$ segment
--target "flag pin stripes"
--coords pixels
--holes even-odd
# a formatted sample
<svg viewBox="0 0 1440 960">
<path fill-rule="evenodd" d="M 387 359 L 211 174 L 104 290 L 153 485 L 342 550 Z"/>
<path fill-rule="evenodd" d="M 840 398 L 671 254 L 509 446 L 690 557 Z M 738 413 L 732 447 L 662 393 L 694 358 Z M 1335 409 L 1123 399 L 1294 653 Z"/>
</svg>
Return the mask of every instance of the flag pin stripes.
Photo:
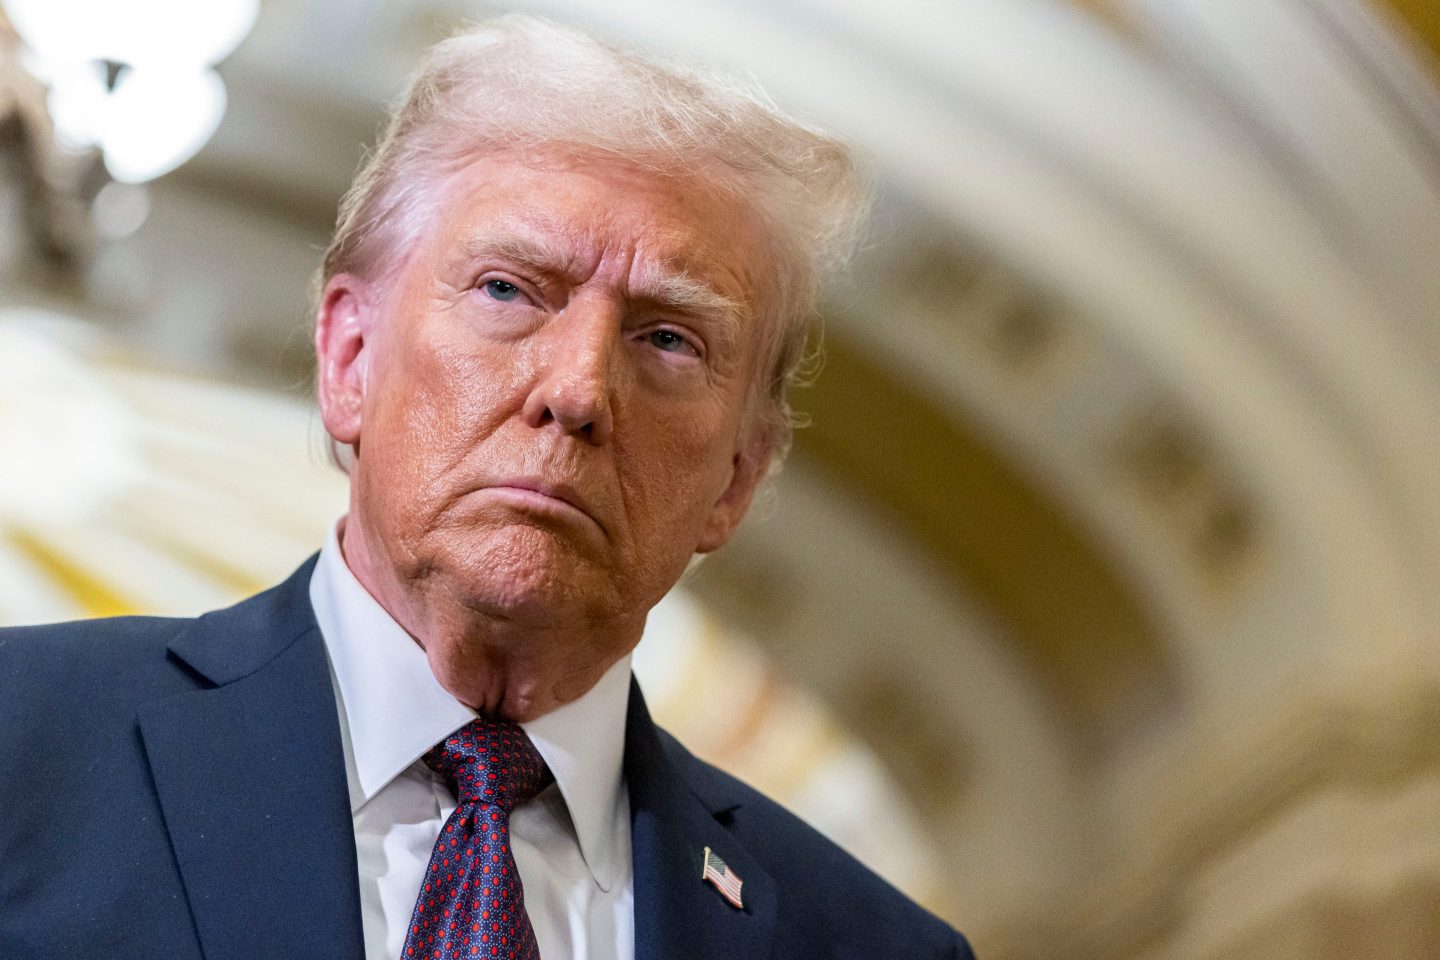
<svg viewBox="0 0 1440 960">
<path fill-rule="evenodd" d="M 704 850 L 703 859 L 703 867 L 701 879 L 712 884 L 725 900 L 738 909 L 743 909 L 741 890 L 743 882 L 742 878 L 727 866 L 724 860 L 707 846 Z"/>
</svg>

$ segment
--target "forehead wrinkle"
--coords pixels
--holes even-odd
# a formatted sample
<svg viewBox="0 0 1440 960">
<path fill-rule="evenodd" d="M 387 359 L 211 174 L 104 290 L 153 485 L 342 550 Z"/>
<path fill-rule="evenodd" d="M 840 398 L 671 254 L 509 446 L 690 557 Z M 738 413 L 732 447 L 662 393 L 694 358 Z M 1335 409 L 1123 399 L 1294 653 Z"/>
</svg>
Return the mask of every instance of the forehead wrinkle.
<svg viewBox="0 0 1440 960">
<path fill-rule="evenodd" d="M 474 225 L 463 231 L 457 249 L 458 255 L 470 259 L 497 256 L 525 266 L 576 279 L 587 270 L 582 251 L 588 246 L 585 239 L 590 231 L 576 222 L 575 216 L 557 215 L 541 207 L 533 207 L 520 212 L 509 212 Z"/>
</svg>

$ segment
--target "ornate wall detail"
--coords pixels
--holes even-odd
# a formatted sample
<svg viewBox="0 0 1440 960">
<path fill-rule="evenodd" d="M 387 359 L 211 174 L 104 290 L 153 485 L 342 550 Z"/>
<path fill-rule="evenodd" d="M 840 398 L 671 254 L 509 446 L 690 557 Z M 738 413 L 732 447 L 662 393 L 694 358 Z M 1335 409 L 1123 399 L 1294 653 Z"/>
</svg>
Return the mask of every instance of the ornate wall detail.
<svg viewBox="0 0 1440 960">
<path fill-rule="evenodd" d="M 1258 508 L 1241 487 L 1233 469 L 1219 462 L 1214 447 L 1201 436 L 1201 428 L 1170 404 L 1155 404 L 1149 412 L 1139 414 L 1124 428 L 1116 445 L 1117 469 L 1137 494 L 1138 506 L 1165 528 L 1164 537 L 1183 552 L 1198 584 L 1214 592 L 1219 601 L 1249 577 L 1259 575 L 1255 569 L 1264 548 Z"/>
</svg>

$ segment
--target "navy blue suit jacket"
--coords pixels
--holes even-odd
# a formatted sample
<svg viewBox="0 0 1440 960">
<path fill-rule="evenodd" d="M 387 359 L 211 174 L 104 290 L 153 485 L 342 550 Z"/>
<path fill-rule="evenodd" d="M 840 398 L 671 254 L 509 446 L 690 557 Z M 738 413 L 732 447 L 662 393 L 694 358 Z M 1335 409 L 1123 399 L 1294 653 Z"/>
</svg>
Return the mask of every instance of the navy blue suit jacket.
<svg viewBox="0 0 1440 960">
<path fill-rule="evenodd" d="M 363 958 L 355 850 L 336 706 L 324 646 L 307 594 L 313 559 L 282 585 L 239 604 L 192 620 L 129 618 L 0 630 L 0 957 L 258 960 L 265 958 Z M 632 687 L 626 737 L 625 770 L 632 808 L 636 960 L 768 958 L 970 958 L 966 941 L 774 803 L 693 756 L 653 724 L 637 687 Z M 702 850 L 711 846 L 744 880 L 744 910 L 736 910 L 700 879 Z"/>
</svg>

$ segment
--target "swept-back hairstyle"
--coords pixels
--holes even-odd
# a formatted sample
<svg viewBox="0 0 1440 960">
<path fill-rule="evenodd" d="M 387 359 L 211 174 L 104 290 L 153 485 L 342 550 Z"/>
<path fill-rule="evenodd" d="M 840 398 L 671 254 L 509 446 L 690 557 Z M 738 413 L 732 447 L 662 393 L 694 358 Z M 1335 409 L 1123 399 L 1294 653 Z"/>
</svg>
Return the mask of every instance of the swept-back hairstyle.
<svg viewBox="0 0 1440 960">
<path fill-rule="evenodd" d="M 477 156 L 498 151 L 555 145 L 631 160 L 664 175 L 701 177 L 759 215 L 770 239 L 773 270 L 761 309 L 765 342 L 763 425 L 779 461 L 788 447 L 793 422 L 786 392 L 804 363 L 820 282 L 849 258 L 868 197 L 866 178 L 845 143 L 783 113 L 752 80 L 645 58 L 572 28 L 525 15 L 508 15 L 472 27 L 434 46 L 425 56 L 379 142 L 341 202 L 336 229 L 315 282 L 316 297 L 330 278 L 344 272 L 382 283 L 435 216 L 445 180 Z"/>
</svg>

